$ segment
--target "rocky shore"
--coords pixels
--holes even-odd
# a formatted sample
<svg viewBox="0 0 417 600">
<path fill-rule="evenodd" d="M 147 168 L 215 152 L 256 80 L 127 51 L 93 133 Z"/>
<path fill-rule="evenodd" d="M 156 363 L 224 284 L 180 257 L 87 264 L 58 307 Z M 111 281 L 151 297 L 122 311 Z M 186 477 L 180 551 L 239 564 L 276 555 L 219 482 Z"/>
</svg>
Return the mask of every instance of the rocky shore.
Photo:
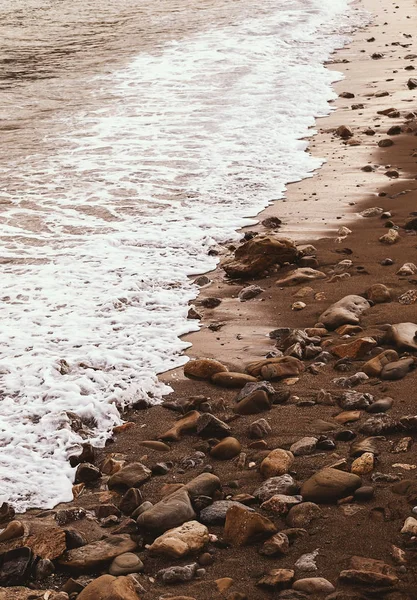
<svg viewBox="0 0 417 600">
<path fill-rule="evenodd" d="M 311 150 L 328 161 L 314 178 L 289 186 L 287 201 L 270 206 L 238 245 L 221 248 L 219 269 L 197 280 L 202 292 L 190 310 L 190 318 L 202 318 L 202 330 L 187 337 L 193 344 L 186 367 L 162 376 L 174 389 L 161 406 L 135 405 L 104 450 L 85 443 L 82 454 L 69 459 L 76 470 L 73 503 L 17 516 L 7 503 L 0 507 L 0 600 L 212 600 L 306 600 L 412 600 L 417 598 L 417 408 L 417 74 L 417 7 L 413 1 L 363 0 L 363 5 L 375 12 L 374 24 L 356 34 L 351 46 L 338 52 L 329 68 L 345 69 L 346 79 L 337 85 L 337 110 L 319 123 L 321 129 L 311 144 Z M 87 425 L 73 415 L 73 427 L 88 436 Z"/>
</svg>

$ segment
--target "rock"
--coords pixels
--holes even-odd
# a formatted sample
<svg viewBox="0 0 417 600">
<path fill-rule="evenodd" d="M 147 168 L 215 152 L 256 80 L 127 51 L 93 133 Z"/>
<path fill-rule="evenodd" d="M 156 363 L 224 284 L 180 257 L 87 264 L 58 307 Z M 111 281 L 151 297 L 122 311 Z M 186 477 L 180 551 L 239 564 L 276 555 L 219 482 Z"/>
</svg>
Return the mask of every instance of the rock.
<svg viewBox="0 0 417 600">
<path fill-rule="evenodd" d="M 375 304 L 390 302 L 392 300 L 390 291 L 385 285 L 377 283 L 372 285 L 371 287 L 366 290 L 366 295 L 369 300 Z"/>
<path fill-rule="evenodd" d="M 355 339 L 354 341 L 336 346 L 334 346 L 331 350 L 333 354 L 340 358 L 346 358 L 359 359 L 364 358 L 376 345 L 377 347 L 377 342 L 371 337 L 366 337 Z"/>
<path fill-rule="evenodd" d="M 184 374 L 186 377 L 205 380 L 210 380 L 214 374 L 228 371 L 227 367 L 218 361 L 213 359 L 200 359 L 196 360 L 189 360 L 184 367 Z"/>
<path fill-rule="evenodd" d="M 284 356 L 275 358 L 265 359 L 248 364 L 246 369 L 249 374 L 255 377 L 263 376 L 265 380 L 264 373 L 268 375 L 267 381 L 274 379 L 279 379 L 296 376 L 304 369 L 304 366 L 300 360 L 291 356 Z"/>
<path fill-rule="evenodd" d="M 285 238 L 280 238 L 273 235 L 259 235 L 255 237 L 239 246 L 235 252 L 234 258 L 224 260 L 221 265 L 229 277 L 236 278 L 249 277 L 253 277 L 261 274 L 274 265 L 283 265 L 286 263 L 293 263 L 298 256 L 298 251 L 293 241 Z"/>
<path fill-rule="evenodd" d="M 23 536 L 25 529 L 21 521 L 14 520 L 9 523 L 0 533 L 0 542 L 2 542 L 13 539 Z"/>
<path fill-rule="evenodd" d="M 260 473 L 265 478 L 270 478 L 286 474 L 294 461 L 294 457 L 291 452 L 281 449 L 276 449 L 271 451 L 268 455 L 262 462 L 260 466 Z"/>
<path fill-rule="evenodd" d="M 354 390 L 350 390 L 343 393 L 339 399 L 338 402 L 341 408 L 348 411 L 353 410 L 358 410 L 365 409 L 372 404 L 373 400 L 373 396 L 368 393 L 362 393 Z"/>
<path fill-rule="evenodd" d="M 257 414 L 271 409 L 271 403 L 267 393 L 261 390 L 257 390 L 252 393 L 244 398 L 239 402 L 235 405 L 233 409 L 235 413 L 242 415 L 246 415 Z"/>
<path fill-rule="evenodd" d="M 315 578 L 307 578 L 298 580 L 293 583 L 293 589 L 311 594 L 319 594 L 330 593 L 334 591 L 335 587 L 328 580 L 321 577 Z"/>
<path fill-rule="evenodd" d="M 262 418 L 257 420 L 250 424 L 248 431 L 248 437 L 252 439 L 262 439 L 268 435 L 272 430 L 270 425 L 267 420 Z"/>
<path fill-rule="evenodd" d="M 230 388 L 243 388 L 247 383 L 252 382 L 254 383 L 258 381 L 256 378 L 244 373 L 230 372 L 220 372 L 222 373 L 217 373 L 212 376 L 211 381 L 215 384 L 223 387 Z"/>
<path fill-rule="evenodd" d="M 178 441 L 182 434 L 194 432 L 200 417 L 200 412 L 193 410 L 188 412 L 184 417 L 175 422 L 175 424 L 167 431 L 163 434 L 158 437 L 161 439 L 167 441 Z"/>
<path fill-rule="evenodd" d="M 360 317 L 364 311 L 370 308 L 369 302 L 360 296 L 351 295 L 343 298 L 331 306 L 319 317 L 319 321 L 324 324 L 326 328 L 332 330 L 346 324 L 358 325 L 360 321 Z"/>
<path fill-rule="evenodd" d="M 380 375 L 381 379 L 394 381 L 395 380 L 399 380 L 405 377 L 410 371 L 416 367 L 416 363 L 414 358 L 406 358 L 390 363 L 384 366 L 382 370 Z"/>
<path fill-rule="evenodd" d="M 222 594 L 223 594 L 229 590 L 232 586 L 234 582 L 232 578 L 228 577 L 223 577 L 225 578 L 218 579 L 215 581 L 218 591 Z"/>
<path fill-rule="evenodd" d="M 262 225 L 267 228 L 273 229 L 277 228 L 282 224 L 282 220 L 277 217 L 272 216 L 265 219 L 261 222 Z"/>
<path fill-rule="evenodd" d="M 399 173 L 398 171 L 394 169 L 390 169 L 385 172 L 385 175 L 390 178 L 397 178 L 399 177 Z M 399 238 L 399 233 L 392 229 L 391 232 L 393 232 L 391 235 L 390 241 L 384 243 L 395 243 Z M 388 238 L 389 237 L 387 233 L 387 240 Z M 395 233 L 396 234 L 398 235 L 396 237 Z"/>
<path fill-rule="evenodd" d="M 340 387 L 345 388 L 351 388 L 362 384 L 370 378 L 363 372 L 358 372 L 353 375 L 346 377 L 336 378 L 332 380 L 332 383 Z"/>
<path fill-rule="evenodd" d="M 343 125 L 341 125 L 336 129 L 335 134 L 343 139 L 347 139 L 351 137 L 353 137 L 353 132 L 351 128 L 347 126 Z"/>
<path fill-rule="evenodd" d="M 410 263 L 405 263 L 397 272 L 396 274 L 400 276 L 412 276 L 416 274 L 417 274 L 417 266 L 413 263 L 408 262 Z"/>
<path fill-rule="evenodd" d="M 180 525 L 186 522 L 194 519 L 196 515 L 192 506 L 188 492 L 184 487 L 166 497 L 143 513 L 139 515 L 137 522 L 138 526 L 146 531 L 155 533 L 162 532 Z"/>
<path fill-rule="evenodd" d="M 243 509 L 251 512 L 253 509 L 239 502 L 228 500 L 215 501 L 215 502 L 209 506 L 203 509 L 200 513 L 200 518 L 201 522 L 207 525 L 223 525 L 226 519 L 226 514 L 229 509 L 233 506 L 238 506 Z"/>
<path fill-rule="evenodd" d="M 339 94 L 339 97 L 349 99 L 351 99 L 355 97 L 355 94 L 354 94 L 350 92 L 343 92 Z"/>
<path fill-rule="evenodd" d="M 273 477 L 267 480 L 252 493 L 261 503 L 265 502 L 275 495 L 289 495 L 297 493 L 298 489 L 298 486 L 294 480 L 290 475 L 286 474 L 278 477 Z"/>
<path fill-rule="evenodd" d="M 82 547 L 73 549 L 67 552 L 65 556 L 61 558 L 58 562 L 65 567 L 83 570 L 93 569 L 111 561 L 116 557 L 124 553 L 133 551 L 136 547 L 136 543 L 131 539 L 129 535 L 111 535 L 106 538 L 90 543 Z"/>
<path fill-rule="evenodd" d="M 415 536 L 417 535 L 417 520 L 413 517 L 408 517 L 405 521 L 403 526 L 400 533 Z"/>
<path fill-rule="evenodd" d="M 384 209 L 380 207 L 374 207 L 363 210 L 360 214 L 361 216 L 366 218 L 373 217 L 377 217 L 382 215 L 384 211 Z"/>
<path fill-rule="evenodd" d="M 203 298 L 200 302 L 203 307 L 209 309 L 213 309 L 217 307 L 221 304 L 222 300 L 220 298 L 214 297 L 205 297 L 207 298 Z"/>
<path fill-rule="evenodd" d="M 198 566 L 197 562 L 189 565 L 183 566 L 179 566 L 169 567 L 158 571 L 157 576 L 163 583 L 168 584 L 173 584 L 183 582 L 191 581 L 195 577 Z"/>
<path fill-rule="evenodd" d="M 256 285 L 251 285 L 244 288 L 239 292 L 238 297 L 240 301 L 246 301 L 254 298 L 265 291 L 264 289 Z"/>
<path fill-rule="evenodd" d="M 54 563 L 48 559 L 40 559 L 37 563 L 35 568 L 34 579 L 38 581 L 45 579 L 54 573 L 55 569 Z"/>
<path fill-rule="evenodd" d="M 36 590 L 20 586 L 15 587 L 9 587 L 4 591 L 0 590 L 0 600 L 45 600 L 46 598 L 49 600 L 68 600 L 69 597 L 67 593 L 63 592 L 58 592 L 51 590 Z"/>
<path fill-rule="evenodd" d="M 360 432 L 372 436 L 376 436 L 394 432 L 398 429 L 399 425 L 397 420 L 394 419 L 388 415 L 384 414 L 380 414 L 369 418 L 362 424 L 360 428 Z"/>
<path fill-rule="evenodd" d="M 299 301 L 292 304 L 291 309 L 294 311 L 299 311 L 305 309 L 307 305 L 303 302 L 302 302 Z"/>
<path fill-rule="evenodd" d="M 65 552 L 66 548 L 66 538 L 64 530 L 58 527 L 47 527 L 46 529 L 29 536 L 25 541 L 25 546 L 29 547 L 33 552 L 33 554 L 40 557 L 40 558 L 52 560 L 57 558 Z"/>
<path fill-rule="evenodd" d="M 298 505 L 301 501 L 301 496 L 295 497 L 281 494 L 273 496 L 267 501 L 262 503 L 261 508 L 267 511 L 272 512 L 278 515 L 286 515 L 290 510 L 293 506 Z"/>
<path fill-rule="evenodd" d="M 18 547 L 0 555 L 0 586 L 10 586 L 23 583 L 27 578 L 29 574 L 33 559 L 33 554 L 30 548 L 24 547 Z"/>
<path fill-rule="evenodd" d="M 365 452 L 360 456 L 356 459 L 354 461 L 351 466 L 351 472 L 359 476 L 367 474 L 373 471 L 374 465 L 374 453 Z"/>
<path fill-rule="evenodd" d="M 264 588 L 276 591 L 286 589 L 290 587 L 292 582 L 294 578 L 294 571 L 289 569 L 272 569 L 263 577 L 258 581 L 257 585 Z"/>
<path fill-rule="evenodd" d="M 417 325 L 413 323 L 398 323 L 391 326 L 387 331 L 384 338 L 384 342 L 388 344 L 393 344 L 400 349 L 409 350 L 417 350 Z"/>
<path fill-rule="evenodd" d="M 236 438 L 232 437 L 226 437 L 212 448 L 210 451 L 210 455 L 214 458 L 218 460 L 229 460 L 233 458 L 238 455 L 241 451 L 241 444 Z"/>
<path fill-rule="evenodd" d="M 259 541 L 276 533 L 276 526 L 268 519 L 255 512 L 250 512 L 238 506 L 232 506 L 226 513 L 224 536 L 225 540 L 232 545 L 237 546 L 244 546 Z"/>
<path fill-rule="evenodd" d="M 381 399 L 375 402 L 366 408 L 367 413 L 382 413 L 386 412 L 391 409 L 393 404 L 393 400 L 390 398 L 384 398 L 386 399 Z"/>
<path fill-rule="evenodd" d="M 15 513 L 15 512 L 12 506 L 6 502 L 3 502 L 0 507 L 0 524 L 8 523 L 10 521 L 14 519 Z"/>
<path fill-rule="evenodd" d="M 287 515 L 286 522 L 290 527 L 306 529 L 314 520 L 322 518 L 323 514 L 319 506 L 312 502 L 303 502 L 292 507 Z"/>
<path fill-rule="evenodd" d="M 203 437 L 225 438 L 230 436 L 231 430 L 230 426 L 225 423 L 213 415 L 209 413 L 205 413 L 200 415 L 197 421 L 196 426 L 196 430 L 197 434 Z"/>
<path fill-rule="evenodd" d="M 282 279 L 276 281 L 276 284 L 281 287 L 285 287 L 299 285 L 315 279 L 324 279 L 327 277 L 325 273 L 308 267 L 300 268 L 295 270 L 286 277 Z"/>
<path fill-rule="evenodd" d="M 378 377 L 385 365 L 398 360 L 398 353 L 394 350 L 388 349 L 379 354 L 371 359 L 363 365 L 362 370 L 370 377 Z"/>
<path fill-rule="evenodd" d="M 315 560 L 319 552 L 317 548 L 315 551 L 303 555 L 297 560 L 295 564 L 295 568 L 299 571 L 304 572 L 308 572 L 317 571 L 317 566 Z"/>
<path fill-rule="evenodd" d="M 354 500 L 359 501 L 366 501 L 370 500 L 374 497 L 375 493 L 374 487 L 370 486 L 363 486 L 359 488 L 354 492 Z"/>
<path fill-rule="evenodd" d="M 394 141 L 388 138 L 384 138 L 386 139 L 383 139 L 378 142 L 378 146 L 382 148 L 390 147 L 394 145 Z"/>
<path fill-rule="evenodd" d="M 260 554 L 267 556 L 279 556 L 286 555 L 289 551 L 289 540 L 286 534 L 282 533 L 277 533 L 267 540 L 263 545 L 259 551 Z"/>
<path fill-rule="evenodd" d="M 318 438 L 314 437 L 305 437 L 292 444 L 290 448 L 290 452 L 295 456 L 299 456 L 308 455 L 314 452 L 317 446 Z"/>
<path fill-rule="evenodd" d="M 220 479 L 216 475 L 206 472 L 208 473 L 202 473 L 190 481 L 184 486 L 188 493 L 191 498 L 193 499 L 199 496 L 208 496 L 212 497 L 215 491 L 219 489 L 220 485 Z"/>
<path fill-rule="evenodd" d="M 94 580 L 86 586 L 82 592 L 77 596 L 77 600 L 140 600 L 136 593 L 133 581 L 128 577 L 116 577 L 106 574 Z"/>
<path fill-rule="evenodd" d="M 382 243 L 390 245 L 398 242 L 400 238 L 398 231 L 392 228 L 388 230 L 388 232 L 380 237 L 379 240 Z M 394 173 L 390 171 L 386 173 L 387 175 L 393 177 L 393 175 L 388 175 L 388 173 Z"/>
<path fill-rule="evenodd" d="M 304 500 L 321 503 L 333 503 L 340 499 L 351 495 L 357 488 L 361 486 L 361 479 L 356 475 L 335 469 L 331 468 L 325 468 L 317 472 L 302 485 L 300 492 Z"/>
<path fill-rule="evenodd" d="M 82 463 L 78 465 L 75 476 L 75 483 L 80 483 L 93 484 L 100 480 L 101 476 L 100 470 L 95 466 L 89 463 Z"/>
<path fill-rule="evenodd" d="M 413 230 L 417 230 L 417 217 L 413 217 L 411 220 L 407 221 L 405 225 L 404 224 L 404 229 L 409 230 L 407 231 Z"/>
<path fill-rule="evenodd" d="M 350 569 L 341 572 L 338 579 L 344 583 L 388 587 L 395 586 L 399 581 L 394 569 L 382 561 L 363 557 L 353 556 L 350 561 Z"/>
<path fill-rule="evenodd" d="M 108 484 L 109 489 L 118 488 L 135 488 L 139 487 L 149 480 L 152 474 L 151 470 L 141 463 L 140 462 L 136 462 L 127 465 L 110 477 Z"/>
<path fill-rule="evenodd" d="M 304 593 L 292 589 L 288 589 L 277 593 L 279 594 L 275 597 L 279 600 L 308 600 L 308 596 Z"/>
<path fill-rule="evenodd" d="M 402 294 L 398 297 L 398 303 L 404 305 L 409 305 L 413 304 L 417 302 L 417 291 L 416 289 L 412 289 Z"/>
<path fill-rule="evenodd" d="M 150 552 L 155 555 L 173 558 L 181 558 L 191 553 L 195 553 L 201 550 L 209 541 L 209 533 L 207 527 L 196 521 L 190 521 L 178 527 L 167 531 L 157 538 L 149 548 Z"/>
<path fill-rule="evenodd" d="M 129 515 L 133 513 L 136 508 L 142 504 L 143 500 L 142 494 L 138 488 L 129 488 L 122 498 L 119 505 L 120 510 L 125 514 Z"/>
<path fill-rule="evenodd" d="M 155 440 L 146 440 L 138 442 L 137 442 L 139 446 L 151 449 L 152 450 L 159 452 L 167 452 L 171 450 L 170 446 L 166 444 L 163 442 Z"/>
<path fill-rule="evenodd" d="M 417 88 L 417 79 L 415 78 L 410 78 L 407 83 L 407 87 L 411 90 Z"/>
<path fill-rule="evenodd" d="M 341 424 L 346 424 L 346 423 L 358 421 L 361 417 L 362 414 L 361 411 L 345 411 L 341 413 L 334 417 L 334 420 Z"/>
<path fill-rule="evenodd" d="M 139 572 L 143 570 L 143 564 L 139 557 L 136 554 L 128 552 L 120 555 L 115 558 L 112 562 L 110 566 L 109 571 L 110 575 L 117 576 L 121 576 Z"/>
</svg>

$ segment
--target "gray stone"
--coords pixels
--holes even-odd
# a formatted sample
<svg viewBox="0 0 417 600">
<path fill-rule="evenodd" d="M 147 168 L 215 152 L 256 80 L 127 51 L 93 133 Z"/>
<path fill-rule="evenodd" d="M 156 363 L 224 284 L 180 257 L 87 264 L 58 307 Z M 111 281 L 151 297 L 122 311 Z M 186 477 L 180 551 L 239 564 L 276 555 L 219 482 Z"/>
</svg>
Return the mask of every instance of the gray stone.
<svg viewBox="0 0 417 600">
<path fill-rule="evenodd" d="M 264 289 L 256 285 L 252 285 L 244 288 L 239 292 L 238 297 L 240 301 L 246 301 L 254 298 L 263 292 L 264 292 Z"/>
<path fill-rule="evenodd" d="M 149 480 L 152 474 L 151 470 L 141 463 L 135 462 L 124 467 L 111 476 L 108 482 L 109 490 L 117 487 L 132 488 L 138 488 L 148 480 Z"/>
<path fill-rule="evenodd" d="M 157 576 L 163 583 L 168 584 L 175 584 L 175 583 L 191 581 L 195 577 L 198 567 L 198 563 L 194 563 L 184 566 L 175 566 L 166 568 L 158 571 Z"/>
<path fill-rule="evenodd" d="M 223 525 L 225 521 L 227 511 L 230 507 L 235 506 L 239 506 L 244 509 L 249 511 L 254 512 L 253 509 L 235 501 L 225 500 L 220 500 L 215 502 L 209 506 L 203 509 L 200 514 L 200 521 L 207 525 Z"/>
<path fill-rule="evenodd" d="M 289 474 L 284 474 L 284 475 L 267 479 L 264 483 L 253 492 L 253 494 L 260 502 L 264 502 L 268 500 L 273 496 L 278 495 L 289 495 L 296 494 L 299 486 Z"/>
<path fill-rule="evenodd" d="M 324 324 L 327 329 L 333 330 L 345 324 L 349 324 L 358 325 L 360 322 L 360 317 L 370 306 L 369 302 L 360 296 L 354 295 L 350 295 L 343 298 L 329 307 L 320 317 L 319 321 Z"/>
<path fill-rule="evenodd" d="M 194 519 L 196 515 L 192 506 L 188 492 L 184 487 L 165 497 L 156 504 L 141 514 L 137 519 L 137 523 L 140 529 L 154 533 L 162 533 L 167 530 L 178 526 L 186 522 Z"/>
<path fill-rule="evenodd" d="M 290 450 L 294 456 L 299 456 L 311 454 L 315 451 L 318 439 L 315 437 L 304 437 L 291 445 Z"/>
<path fill-rule="evenodd" d="M 385 335 L 385 342 L 389 344 L 394 344 L 397 348 L 407 350 L 417 350 L 417 324 L 406 322 L 408 323 L 400 323 L 392 325 L 387 331 Z"/>
</svg>

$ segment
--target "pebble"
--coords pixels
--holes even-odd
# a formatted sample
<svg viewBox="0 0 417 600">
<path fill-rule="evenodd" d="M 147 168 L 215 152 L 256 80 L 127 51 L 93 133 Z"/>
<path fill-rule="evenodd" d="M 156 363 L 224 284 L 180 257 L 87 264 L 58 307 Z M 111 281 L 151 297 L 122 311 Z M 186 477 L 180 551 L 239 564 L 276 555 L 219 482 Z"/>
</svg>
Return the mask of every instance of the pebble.
<svg viewBox="0 0 417 600">
<path fill-rule="evenodd" d="M 112 562 L 109 569 L 109 573 L 114 576 L 126 575 L 130 573 L 135 573 L 140 572 L 143 568 L 143 564 L 139 557 L 136 554 L 128 552 L 120 555 L 115 558 Z"/>
<path fill-rule="evenodd" d="M 315 437 L 305 437 L 292 444 L 290 448 L 290 452 L 295 456 L 301 456 L 310 454 L 314 452 L 316 448 L 318 439 Z"/>
</svg>

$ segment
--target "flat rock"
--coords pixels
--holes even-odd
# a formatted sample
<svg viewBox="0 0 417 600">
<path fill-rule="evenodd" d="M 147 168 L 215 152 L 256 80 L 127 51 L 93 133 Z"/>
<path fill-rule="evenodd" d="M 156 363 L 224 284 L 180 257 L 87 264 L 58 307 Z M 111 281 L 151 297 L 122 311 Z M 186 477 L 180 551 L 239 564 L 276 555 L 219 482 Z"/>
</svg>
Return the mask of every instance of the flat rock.
<svg viewBox="0 0 417 600">
<path fill-rule="evenodd" d="M 333 503 L 340 499 L 351 495 L 362 483 L 361 479 L 356 475 L 335 469 L 331 468 L 326 468 L 317 472 L 302 485 L 300 493 L 305 500 L 320 503 Z"/>
<path fill-rule="evenodd" d="M 229 372 L 222 372 L 214 374 L 211 378 L 211 381 L 217 385 L 228 388 L 242 388 L 248 383 L 253 383 L 257 382 L 257 379 L 248 374 L 228 371 Z"/>
<path fill-rule="evenodd" d="M 234 506 L 228 509 L 225 522 L 224 537 L 226 541 L 235 546 L 244 546 L 261 540 L 272 535 L 277 531 L 275 526 L 270 520 L 255 512 L 250 512 L 238 506 Z"/>
<path fill-rule="evenodd" d="M 137 573 L 143 570 L 143 564 L 139 557 L 136 554 L 128 552 L 120 555 L 115 558 L 112 562 L 110 566 L 109 571 L 110 575 L 117 576 L 122 576 L 127 575 L 133 573 Z"/>
<path fill-rule="evenodd" d="M 190 360 L 184 367 L 184 374 L 186 377 L 205 380 L 209 380 L 217 373 L 227 372 L 228 368 L 218 361 L 213 359 L 205 359 Z"/>
<path fill-rule="evenodd" d="M 292 444 L 290 448 L 290 452 L 295 456 L 301 456 L 308 455 L 314 452 L 317 446 L 318 438 L 311 436 L 305 437 Z"/>
<path fill-rule="evenodd" d="M 116 577 L 106 574 L 96 579 L 87 585 L 81 593 L 77 596 L 77 600 L 140 600 L 136 593 L 133 581 L 128 577 Z"/>
<path fill-rule="evenodd" d="M 291 274 L 284 278 L 276 281 L 276 285 L 282 287 L 287 287 L 291 286 L 300 285 L 309 281 L 319 279 L 324 279 L 328 276 L 321 271 L 319 271 L 309 267 L 305 267 L 303 268 L 299 268 L 293 271 Z"/>
<path fill-rule="evenodd" d="M 271 451 L 268 455 L 262 462 L 260 466 L 260 473 L 265 478 L 270 478 L 286 474 L 294 461 L 294 455 L 290 452 L 279 448 Z"/>
<path fill-rule="evenodd" d="M 101 540 L 96 541 L 79 548 L 69 550 L 64 557 L 59 560 L 60 564 L 68 568 L 84 570 L 91 569 L 101 566 L 113 560 L 117 556 L 124 553 L 133 551 L 136 547 L 136 543 L 131 539 L 129 535 L 114 535 Z"/>
<path fill-rule="evenodd" d="M 135 488 L 139 487 L 149 480 L 152 474 L 151 470 L 141 463 L 135 462 L 124 467 L 109 478 L 108 483 L 109 489 L 120 487 L 129 488 Z"/>
<path fill-rule="evenodd" d="M 34 554 L 44 559 L 54 560 L 63 554 L 66 549 L 66 538 L 65 531 L 58 527 L 49 527 L 44 530 L 29 536 L 25 541 L 25 546 L 31 548 Z"/>
<path fill-rule="evenodd" d="M 417 350 L 417 325 L 414 323 L 399 323 L 390 326 L 385 335 L 385 341 L 396 346 L 397 348 L 407 350 Z"/>
<path fill-rule="evenodd" d="M 286 238 L 283 238 L 272 235 L 259 235 L 244 243 L 237 248 L 233 258 L 224 260 L 221 265 L 229 277 L 236 278 L 253 277 L 261 274 L 274 265 L 283 265 L 286 263 L 293 263 L 297 258 L 299 253 L 294 242 Z"/>
<path fill-rule="evenodd" d="M 149 552 L 155 555 L 173 558 L 181 558 L 191 553 L 195 553 L 203 549 L 205 545 L 209 542 L 209 533 L 207 527 L 196 521 L 190 521 L 180 526 L 167 531 L 157 538 L 149 548 Z"/>
<path fill-rule="evenodd" d="M 319 321 L 324 324 L 327 329 L 332 330 L 336 329 L 341 326 L 347 324 L 359 325 L 361 315 L 370 308 L 369 302 L 360 296 L 354 295 L 350 295 L 343 298 L 329 307 L 319 318 Z"/>
<path fill-rule="evenodd" d="M 275 358 L 265 359 L 248 364 L 246 368 L 247 372 L 253 376 L 256 377 L 262 376 L 267 382 L 273 379 L 280 379 L 297 375 L 304 370 L 304 364 L 298 359 L 291 356 L 284 356 Z M 264 372 L 267 376 L 265 378 Z"/>
<path fill-rule="evenodd" d="M 311 594 L 317 594 L 332 593 L 335 589 L 332 583 L 325 579 L 321 577 L 317 577 L 313 578 L 306 578 L 297 580 L 293 584 L 293 589 Z"/>
<path fill-rule="evenodd" d="M 257 586 L 271 590 L 277 591 L 289 588 L 294 578 L 294 571 L 289 569 L 272 569 L 263 577 L 258 581 Z"/>
<path fill-rule="evenodd" d="M 356 339 L 348 343 L 335 346 L 331 348 L 331 352 L 338 357 L 340 358 L 363 359 L 376 345 L 377 347 L 377 342 L 371 337 L 365 337 Z"/>
</svg>

